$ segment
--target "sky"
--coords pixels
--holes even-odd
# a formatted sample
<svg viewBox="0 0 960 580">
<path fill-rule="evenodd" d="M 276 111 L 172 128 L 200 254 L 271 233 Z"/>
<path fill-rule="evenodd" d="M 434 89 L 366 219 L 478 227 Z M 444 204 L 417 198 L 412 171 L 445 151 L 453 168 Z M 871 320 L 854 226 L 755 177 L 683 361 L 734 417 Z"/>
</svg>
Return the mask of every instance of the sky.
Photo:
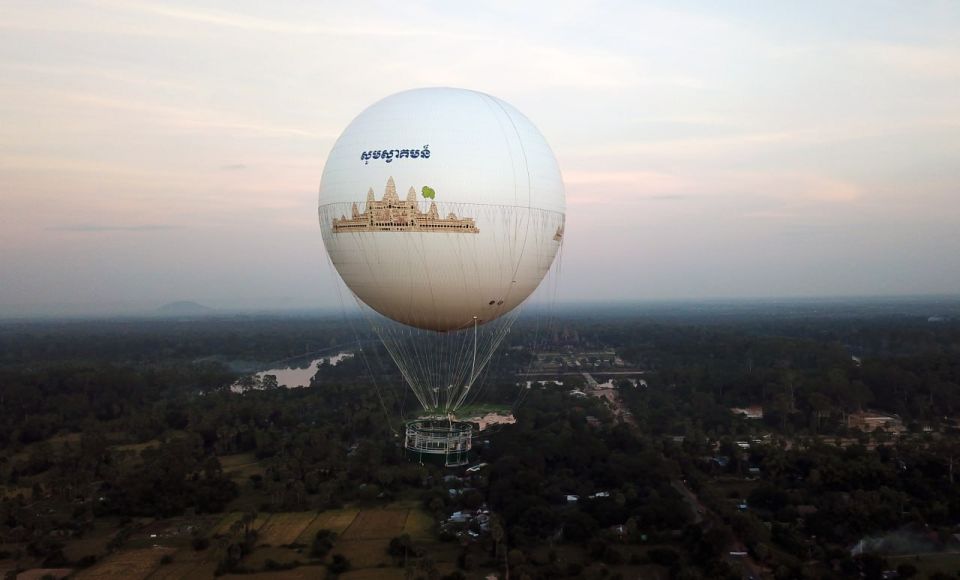
<svg viewBox="0 0 960 580">
<path fill-rule="evenodd" d="M 567 188 L 567 226 L 558 294 L 560 301 L 933 294 L 960 294 L 960 2 L 945 1 L 645 2 L 162 2 L 147 0 L 4 0 L 0 5 L 0 315 L 134 311 L 184 299 L 219 308 L 334 308 L 340 301 L 316 220 L 316 194 L 326 157 L 338 135 L 363 108 L 392 93 L 421 86 L 456 86 L 487 92 L 515 105 L 537 125 L 557 154 Z"/>
</svg>

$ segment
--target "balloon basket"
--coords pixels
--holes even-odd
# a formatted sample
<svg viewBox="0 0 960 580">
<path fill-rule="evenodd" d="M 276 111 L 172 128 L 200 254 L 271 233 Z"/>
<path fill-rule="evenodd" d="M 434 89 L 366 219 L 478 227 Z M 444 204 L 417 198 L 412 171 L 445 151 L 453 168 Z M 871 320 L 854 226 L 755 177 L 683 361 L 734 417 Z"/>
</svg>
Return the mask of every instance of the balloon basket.
<svg viewBox="0 0 960 580">
<path fill-rule="evenodd" d="M 446 467 L 459 467 L 469 463 L 472 446 L 473 427 L 471 423 L 444 419 L 419 419 L 406 423 L 404 444 L 407 457 L 412 461 L 442 465 Z"/>
</svg>

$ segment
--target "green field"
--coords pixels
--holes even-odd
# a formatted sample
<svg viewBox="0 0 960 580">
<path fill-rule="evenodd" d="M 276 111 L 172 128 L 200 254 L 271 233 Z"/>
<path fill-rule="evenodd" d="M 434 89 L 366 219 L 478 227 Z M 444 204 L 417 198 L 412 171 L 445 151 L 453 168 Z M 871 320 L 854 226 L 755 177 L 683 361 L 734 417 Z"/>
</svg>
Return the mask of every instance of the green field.
<svg viewBox="0 0 960 580">
<path fill-rule="evenodd" d="M 294 512 L 290 513 L 277 513 L 270 515 L 266 522 L 258 531 L 258 544 L 268 546 L 283 546 L 296 543 L 298 539 L 319 515 L 315 512 Z"/>
<path fill-rule="evenodd" d="M 131 580 L 144 579 L 150 576 L 160 563 L 161 558 L 166 555 L 173 555 L 176 551 L 170 548 L 147 548 L 143 549 L 126 550 L 112 554 L 92 567 L 79 572 L 73 577 L 83 580 Z"/>
<path fill-rule="evenodd" d="M 512 412 L 512 406 L 507 404 L 485 403 L 475 403 L 473 404 L 465 405 L 457 410 L 456 415 L 459 418 L 470 418 L 487 414 L 492 413 L 508 414 Z"/>
<path fill-rule="evenodd" d="M 240 485 L 245 484 L 251 475 L 257 474 L 262 475 L 264 471 L 260 461 L 256 459 L 252 453 L 245 453 L 241 454 L 227 455 L 219 457 L 220 464 L 224 473 Z"/>
</svg>

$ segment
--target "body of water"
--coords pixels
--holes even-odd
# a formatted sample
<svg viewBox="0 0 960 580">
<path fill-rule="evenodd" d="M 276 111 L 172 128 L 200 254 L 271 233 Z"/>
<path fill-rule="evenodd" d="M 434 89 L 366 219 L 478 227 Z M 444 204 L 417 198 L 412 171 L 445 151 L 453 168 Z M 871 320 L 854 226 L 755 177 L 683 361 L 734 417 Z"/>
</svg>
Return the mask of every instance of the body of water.
<svg viewBox="0 0 960 580">
<path fill-rule="evenodd" d="M 254 374 L 256 386 L 252 388 L 259 388 L 265 376 L 272 375 L 276 377 L 278 386 L 286 388 L 300 388 L 309 386 L 311 380 L 316 373 L 319 366 L 325 362 L 335 366 L 344 360 L 354 357 L 354 353 L 344 351 L 331 356 L 317 358 L 310 360 L 304 365 L 272 368 Z M 233 392 L 241 392 L 245 390 L 241 380 L 230 387 Z"/>
</svg>

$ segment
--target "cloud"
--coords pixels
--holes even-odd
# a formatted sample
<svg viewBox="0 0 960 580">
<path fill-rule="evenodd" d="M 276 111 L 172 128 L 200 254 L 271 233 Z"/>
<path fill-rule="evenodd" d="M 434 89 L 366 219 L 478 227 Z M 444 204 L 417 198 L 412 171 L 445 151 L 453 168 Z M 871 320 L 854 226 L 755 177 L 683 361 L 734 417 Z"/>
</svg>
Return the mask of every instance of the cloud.
<svg viewBox="0 0 960 580">
<path fill-rule="evenodd" d="M 71 100 L 88 106 L 117 111 L 129 111 L 141 118 L 152 119 L 167 126 L 174 126 L 181 129 L 207 132 L 212 129 L 236 130 L 240 131 L 273 136 L 321 138 L 331 137 L 293 127 L 257 122 L 234 117 L 219 110 L 165 105 L 122 99 L 87 93 L 62 92 L 60 98 Z"/>
<path fill-rule="evenodd" d="M 702 214 L 721 212 L 730 217 L 745 218 L 756 222 L 783 223 L 810 213 L 834 212 L 848 206 L 853 211 L 861 211 L 867 191 L 861 183 L 826 174 L 788 169 L 754 170 L 700 169 L 672 172 L 658 171 L 602 171 L 577 170 L 565 173 L 568 206 L 575 212 L 588 212 L 599 205 L 626 208 L 640 204 L 662 203 L 658 212 L 674 210 Z"/>
<path fill-rule="evenodd" d="M 247 169 L 249 167 L 245 164 L 237 163 L 235 164 L 226 164 L 221 166 L 220 169 L 226 171 L 234 171 Z"/>
<path fill-rule="evenodd" d="M 845 203 L 857 201 L 865 194 L 863 188 L 854 182 L 817 174 L 792 171 L 743 171 L 739 172 L 728 172 L 718 178 L 722 186 L 730 190 L 739 189 L 752 194 L 766 195 L 793 203 L 821 202 L 836 203 Z"/>
<path fill-rule="evenodd" d="M 122 225 L 77 224 L 67 224 L 45 228 L 49 231 L 60 231 L 89 233 L 102 232 L 113 232 L 117 231 L 130 232 L 145 232 L 181 229 L 181 226 L 166 224 Z"/>
<path fill-rule="evenodd" d="M 910 76 L 929 79 L 944 80 L 960 80 L 960 50 L 950 47 L 915 46 L 898 44 L 869 44 L 855 46 L 851 49 L 854 55 L 861 56 L 873 61 L 888 69 L 895 69 L 899 72 Z"/>
<path fill-rule="evenodd" d="M 694 197 L 689 195 L 673 194 L 662 194 L 658 195 L 648 196 L 643 199 L 654 201 L 676 201 L 687 200 Z"/>
<path fill-rule="evenodd" d="M 601 200 L 605 203 L 623 203 L 648 200 L 678 195 L 691 187 L 688 179 L 668 173 L 653 171 L 607 171 L 576 170 L 564 172 L 564 179 L 568 189 L 568 205 L 594 204 Z"/>
<path fill-rule="evenodd" d="M 174 5 L 133 0 L 89 0 L 98 7 L 107 7 L 125 11 L 133 11 L 193 23 L 256 32 L 286 35 L 315 35 L 369 37 L 445 37 L 461 39 L 483 40 L 485 38 L 470 34 L 462 35 L 452 33 L 442 27 L 429 28 L 391 25 L 373 22 L 368 17 L 362 25 L 353 24 L 358 21 L 354 18 L 349 23 L 339 22 L 331 12 L 327 11 L 328 24 L 319 24 L 309 18 L 302 17 L 298 20 L 286 20 L 253 16 L 234 11 L 206 10 Z"/>
</svg>

